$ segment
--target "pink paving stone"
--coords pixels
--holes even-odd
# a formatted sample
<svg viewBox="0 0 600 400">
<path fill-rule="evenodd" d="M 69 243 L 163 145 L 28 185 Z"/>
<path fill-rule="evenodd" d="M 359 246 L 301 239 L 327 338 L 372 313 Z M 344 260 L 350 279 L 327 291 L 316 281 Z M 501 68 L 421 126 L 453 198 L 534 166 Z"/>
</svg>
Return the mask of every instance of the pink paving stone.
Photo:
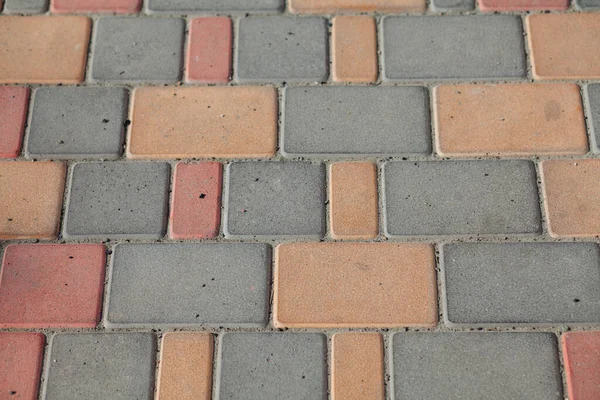
<svg viewBox="0 0 600 400">
<path fill-rule="evenodd" d="M 97 325 L 101 311 L 106 253 L 103 245 L 89 244 L 50 244 L 44 245 L 34 244 L 8 245 L 5 251 L 0 278 L 0 328 L 91 328 Z"/>
<path fill-rule="evenodd" d="M 203 162 L 205 163 L 193 164 L 179 163 L 176 167 L 174 179 L 173 198 L 170 216 L 170 236 L 174 239 L 192 239 L 213 238 L 217 236 L 219 231 L 221 212 L 222 166 L 217 162 Z"/>
<path fill-rule="evenodd" d="M 569 0 L 478 0 L 479 4 L 479 8 L 483 11 L 515 11 L 538 10 L 563 10 L 569 8 Z"/>
<path fill-rule="evenodd" d="M 95 13 L 135 13 L 139 11 L 141 7 L 142 0 L 51 0 L 51 12 L 56 13 Z"/>
<path fill-rule="evenodd" d="M 34 400 L 38 398 L 39 383 L 43 356 L 43 349 L 45 341 L 45 335 L 38 333 L 7 333 L 0 333 L 0 399 L 29 400 Z"/>
<path fill-rule="evenodd" d="M 230 19 L 226 17 L 201 17 L 192 20 L 190 28 L 187 53 L 186 70 L 186 80 L 190 82 L 213 83 L 225 83 L 230 81 L 232 53 L 232 24 Z"/>
<path fill-rule="evenodd" d="M 600 331 L 587 331 L 585 332 L 571 332 L 565 333 L 562 337 L 562 345 L 564 361 L 569 397 L 570 400 L 581 400 L 600 399 Z"/>
<path fill-rule="evenodd" d="M 27 117 L 28 102 L 30 90 L 25 87 L 17 87 L 5 86 L 0 88 L 0 158 L 17 158 L 21 151 L 22 138 Z"/>
</svg>

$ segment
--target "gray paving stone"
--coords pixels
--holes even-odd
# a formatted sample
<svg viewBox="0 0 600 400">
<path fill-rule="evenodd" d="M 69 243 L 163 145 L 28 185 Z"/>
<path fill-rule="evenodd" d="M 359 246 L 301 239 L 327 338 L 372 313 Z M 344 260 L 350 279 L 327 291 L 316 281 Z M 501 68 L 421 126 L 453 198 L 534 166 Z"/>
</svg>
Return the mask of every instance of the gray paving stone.
<svg viewBox="0 0 600 400">
<path fill-rule="evenodd" d="M 449 325 L 456 326 L 540 325 L 554 325 L 578 323 L 600 323 L 600 253 L 597 243 L 465 243 L 443 245 L 443 261 L 445 316 Z"/>
<path fill-rule="evenodd" d="M 475 0 L 432 0 L 431 4 L 434 11 L 439 11 L 443 12 L 450 11 L 469 11 L 474 10 L 475 6 Z"/>
<path fill-rule="evenodd" d="M 585 90 L 588 113 L 588 124 L 591 130 L 592 136 L 592 148 L 595 153 L 600 153 L 600 84 L 591 84 L 586 86 Z M 598 4 L 600 8 L 600 2 Z"/>
<path fill-rule="evenodd" d="M 249 238 L 256 237 L 300 237 L 319 238 L 323 236 L 326 230 L 325 217 L 325 169 L 323 165 L 304 162 L 233 162 L 227 168 L 228 180 L 226 199 L 224 231 L 227 237 Z"/>
<path fill-rule="evenodd" d="M 392 399 L 431 400 L 459 399 L 468 400 L 487 399 L 491 400 L 518 399 L 539 400 L 562 399 L 562 380 L 559 369 L 555 335 L 548 333 L 521 333 L 438 332 L 434 333 L 398 333 L 393 336 L 393 347 L 391 351 L 393 371 Z"/>
<path fill-rule="evenodd" d="M 236 72 L 239 81 L 312 81 L 317 82 L 326 81 L 328 76 L 328 36 L 327 23 L 324 18 L 316 17 L 252 17 L 240 19 L 238 27 L 237 60 Z"/>
<path fill-rule="evenodd" d="M 226 333 L 221 338 L 221 356 L 218 362 L 216 396 L 217 400 L 234 400 L 259 399 L 263 400 L 308 399 L 327 399 L 327 372 L 325 360 L 327 352 L 326 338 L 323 334 L 307 333 Z"/>
<path fill-rule="evenodd" d="M 541 232 L 541 225 L 535 169 L 531 162 L 523 160 L 497 161 L 438 161 L 416 162 L 389 162 L 384 165 L 385 195 L 385 228 L 387 236 L 455 235 L 533 234 Z"/>
<path fill-rule="evenodd" d="M 285 103 L 283 137 L 283 152 L 292 155 L 308 156 L 317 154 L 331 156 L 371 154 L 378 155 L 429 154 L 431 150 L 428 91 L 422 87 L 362 87 L 294 87 L 285 90 Z"/>
<path fill-rule="evenodd" d="M 500 15 L 474 16 L 430 16 L 386 17 L 383 22 L 384 48 L 384 77 L 388 79 L 419 80 L 525 78 L 527 72 L 521 19 L 517 16 Z"/>
<path fill-rule="evenodd" d="M 207 11 L 211 12 L 220 11 L 261 12 L 265 12 L 282 11 L 284 7 L 284 0 L 149 0 L 148 7 L 150 11 L 162 12 L 167 11 Z"/>
<path fill-rule="evenodd" d="M 78 163 L 73 168 L 63 236 L 70 238 L 147 238 L 157 239 L 163 237 L 166 230 L 170 173 L 169 164 L 161 162 L 93 162 L 89 163 Z"/>
<path fill-rule="evenodd" d="M 270 254 L 270 248 L 264 244 L 230 243 L 181 243 L 155 244 L 124 244 L 116 246 L 114 252 L 106 326 L 111 327 L 153 327 L 166 325 L 181 326 L 192 326 L 196 325 L 242 327 L 263 327 L 268 323 Z"/>
<path fill-rule="evenodd" d="M 48 378 L 46 383 L 45 400 L 107 400 L 153 399 L 153 379 L 155 371 L 155 341 L 153 335 L 149 333 L 71 333 L 55 335 L 52 339 Z"/>
<path fill-rule="evenodd" d="M 127 113 L 128 92 L 123 88 L 95 87 L 55 87 L 36 89 L 33 101 L 33 109 L 28 138 L 27 149 L 27 155 L 32 158 L 77 159 L 92 157 L 111 159 L 120 157 L 122 150 L 124 123 Z"/>
<path fill-rule="evenodd" d="M 185 23 L 183 19 L 174 18 L 103 17 L 98 20 L 94 40 L 92 41 L 93 49 L 91 75 L 92 79 L 98 81 L 133 82 L 175 82 L 180 79 L 182 70 Z"/>
<path fill-rule="evenodd" d="M 3 13 L 8 14 L 32 14 L 41 13 L 45 12 L 48 8 L 48 0 L 5 0 L 4 3 Z"/>
<path fill-rule="evenodd" d="M 600 8 L 600 0 L 576 0 L 576 4 L 579 9 L 587 10 Z"/>
</svg>

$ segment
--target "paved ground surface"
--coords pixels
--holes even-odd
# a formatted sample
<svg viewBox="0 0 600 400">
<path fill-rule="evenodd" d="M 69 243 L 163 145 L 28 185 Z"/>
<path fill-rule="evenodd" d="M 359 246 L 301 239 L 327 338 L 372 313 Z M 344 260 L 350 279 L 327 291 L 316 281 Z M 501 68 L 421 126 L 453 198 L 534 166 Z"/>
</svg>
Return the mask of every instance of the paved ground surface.
<svg viewBox="0 0 600 400">
<path fill-rule="evenodd" d="M 65 0 L 4 0 L 0 24 L 0 251 L 3 258 L 0 283 L 0 399 L 469 399 L 600 399 L 600 315 L 600 17 L 598 0 L 465 0 L 237 0 Z"/>
</svg>

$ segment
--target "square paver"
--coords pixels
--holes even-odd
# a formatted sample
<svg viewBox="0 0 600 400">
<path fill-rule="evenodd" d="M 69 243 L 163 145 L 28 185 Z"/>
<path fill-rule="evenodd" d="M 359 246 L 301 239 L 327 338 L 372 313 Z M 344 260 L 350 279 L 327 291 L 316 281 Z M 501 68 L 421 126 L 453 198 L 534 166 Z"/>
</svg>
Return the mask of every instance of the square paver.
<svg viewBox="0 0 600 400">
<path fill-rule="evenodd" d="M 327 351 L 326 338 L 323 334 L 303 333 L 227 333 L 220 337 L 220 357 L 217 368 L 217 385 L 215 390 L 219 400 L 241 400 L 252 399 L 275 400 L 308 399 L 327 399 L 327 369 L 325 361 Z"/>
<path fill-rule="evenodd" d="M 98 20 L 93 45 L 91 73 L 92 79 L 97 81 L 138 82 L 177 82 L 181 77 L 183 61 L 183 50 L 185 23 L 183 19 L 175 18 L 160 18 L 106 17 Z"/>
<path fill-rule="evenodd" d="M 328 76 L 328 37 L 327 24 L 325 18 L 315 17 L 294 18 L 290 17 L 252 17 L 240 19 L 238 27 L 237 60 L 236 72 L 240 81 L 300 81 L 319 82 L 326 81 Z"/>
<path fill-rule="evenodd" d="M 216 12 L 222 11 L 255 12 L 270 12 L 281 11 L 284 6 L 284 0 L 149 0 L 148 5 L 148 9 L 153 12 L 186 11 L 191 11 L 196 12 L 201 11 Z"/>
<path fill-rule="evenodd" d="M 151 333 L 71 333 L 55 335 L 51 340 L 49 361 L 44 400 L 78 400 L 82 399 L 95 400 L 110 400 L 150 399 L 153 394 L 153 385 L 155 369 L 155 339 Z"/>
<path fill-rule="evenodd" d="M 27 147 L 27 156 L 32 158 L 75 159 L 92 157 L 110 159 L 118 158 L 122 152 L 122 147 L 125 117 L 127 113 L 128 92 L 123 88 L 95 87 L 86 88 L 78 87 L 37 88 L 34 95 L 32 116 L 29 128 Z"/>
<path fill-rule="evenodd" d="M 591 138 L 593 152 L 600 153 L 600 84 L 590 84 L 585 87 L 585 99 L 588 112 L 588 124 L 592 134 Z M 598 5 L 600 8 L 600 0 Z"/>
<path fill-rule="evenodd" d="M 166 230 L 170 168 L 168 164 L 163 162 L 115 162 L 109 163 L 93 162 L 91 163 L 78 163 L 73 167 L 68 202 L 65 219 L 63 235 L 70 238 L 120 238 L 150 238 L 157 239 L 163 237 Z"/>
<path fill-rule="evenodd" d="M 228 184 L 226 198 L 224 232 L 227 237 L 251 238 L 256 237 L 300 237 L 321 238 L 325 233 L 326 228 L 325 215 L 325 168 L 321 163 L 295 162 L 235 162 L 228 165 Z"/>
</svg>

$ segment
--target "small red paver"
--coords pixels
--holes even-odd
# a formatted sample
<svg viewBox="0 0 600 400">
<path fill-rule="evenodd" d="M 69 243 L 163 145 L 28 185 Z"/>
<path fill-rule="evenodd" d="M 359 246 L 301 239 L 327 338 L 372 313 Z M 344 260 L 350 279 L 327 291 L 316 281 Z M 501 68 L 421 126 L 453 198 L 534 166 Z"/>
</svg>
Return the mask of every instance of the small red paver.
<svg viewBox="0 0 600 400">
<path fill-rule="evenodd" d="M 170 216 L 171 223 L 169 233 L 172 239 L 194 239 L 213 238 L 217 236 L 219 231 L 221 212 L 222 168 L 221 164 L 217 162 L 203 162 L 205 163 L 193 164 L 179 163 L 176 168 L 174 179 L 173 198 Z"/>
<path fill-rule="evenodd" d="M 0 399 L 13 400 L 34 400 L 38 398 L 38 392 L 45 340 L 45 336 L 40 333 L 18 333 L 6 332 L 0 334 Z"/>
<path fill-rule="evenodd" d="M 18 157 L 21 151 L 22 138 L 27 117 L 28 102 L 30 90 L 25 87 L 13 87 L 8 86 L 0 88 L 0 158 L 14 158 Z"/>
<path fill-rule="evenodd" d="M 581 400 L 600 399 L 600 331 L 586 332 L 571 332 L 565 333 L 562 337 L 562 347 L 569 398 L 571 400 Z"/>
<path fill-rule="evenodd" d="M 230 18 L 226 17 L 203 17 L 193 19 L 190 24 L 189 37 L 187 50 L 186 71 L 186 81 L 190 82 L 213 83 L 225 83 L 230 80 L 232 56 L 232 24 Z"/>
<path fill-rule="evenodd" d="M 11 245 L 6 248 L 0 276 L 0 328 L 91 328 L 96 326 L 99 320 L 102 302 L 106 253 L 104 246 L 95 244 L 72 244 L 66 245 L 50 244 L 44 245 L 27 244 L 23 245 Z"/>
<path fill-rule="evenodd" d="M 135 13 L 140 10 L 142 2 L 141 0 L 52 0 L 50 10 L 54 13 L 117 13 L 121 14 L 126 13 Z"/>
<path fill-rule="evenodd" d="M 491 12 L 496 11 L 516 11 L 539 10 L 564 10 L 569 7 L 570 1 L 568 0 L 478 0 L 479 6 L 480 9 L 485 12 L 487 11 Z"/>
</svg>

